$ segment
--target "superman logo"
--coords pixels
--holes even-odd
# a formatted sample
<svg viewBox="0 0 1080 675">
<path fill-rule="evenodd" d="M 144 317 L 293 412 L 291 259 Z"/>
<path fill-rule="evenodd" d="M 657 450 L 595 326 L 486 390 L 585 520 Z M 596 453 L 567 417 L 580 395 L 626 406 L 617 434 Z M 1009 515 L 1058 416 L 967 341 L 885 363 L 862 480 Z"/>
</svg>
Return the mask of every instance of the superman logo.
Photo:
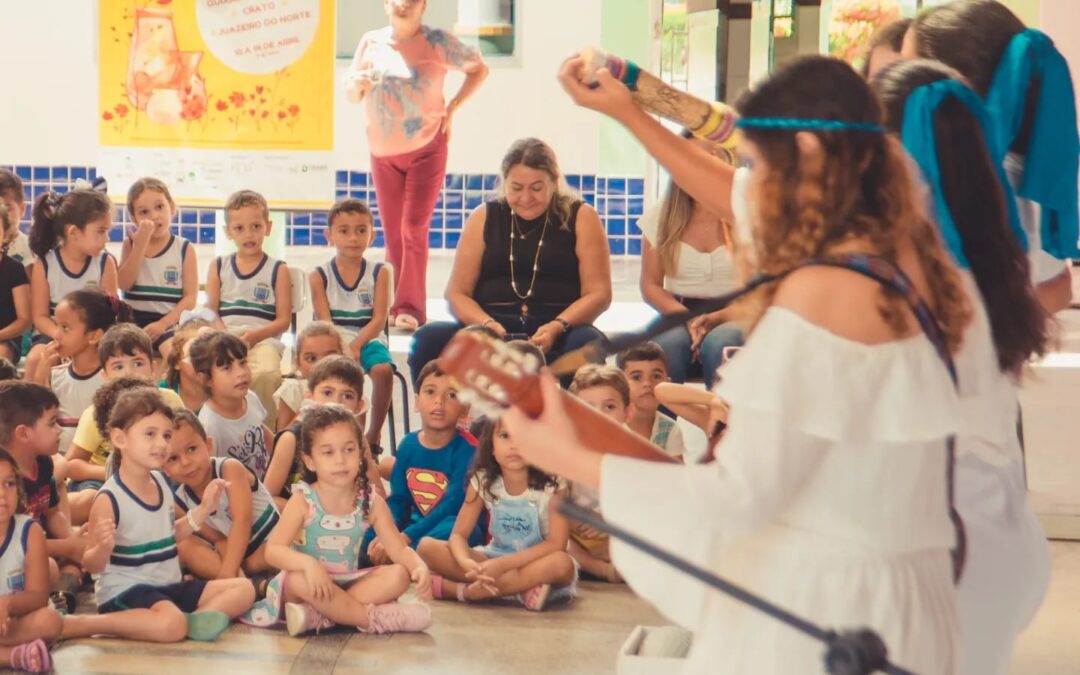
<svg viewBox="0 0 1080 675">
<path fill-rule="evenodd" d="M 447 489 L 449 482 L 448 477 L 442 472 L 418 468 L 411 468 L 406 471 L 407 485 L 413 497 L 415 503 L 425 517 L 441 501 Z"/>
</svg>

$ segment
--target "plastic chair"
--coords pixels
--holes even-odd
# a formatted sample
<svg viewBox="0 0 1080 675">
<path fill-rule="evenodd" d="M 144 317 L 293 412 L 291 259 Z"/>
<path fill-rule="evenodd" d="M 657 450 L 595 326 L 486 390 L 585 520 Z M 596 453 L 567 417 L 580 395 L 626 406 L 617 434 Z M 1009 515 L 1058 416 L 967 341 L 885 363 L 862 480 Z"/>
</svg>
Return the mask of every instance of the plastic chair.
<svg viewBox="0 0 1080 675">
<path fill-rule="evenodd" d="M 308 301 L 310 291 L 306 272 L 298 267 L 287 266 L 292 285 L 292 308 L 291 331 L 295 348 L 295 339 L 297 332 L 297 318 L 299 313 L 306 308 Z"/>
<path fill-rule="evenodd" d="M 392 363 L 393 376 L 401 387 L 401 399 L 403 414 L 403 429 L 405 434 L 409 434 L 411 430 L 408 381 L 399 370 L 396 364 Z M 389 427 L 390 451 L 392 456 L 396 456 L 397 448 L 397 434 L 395 420 L 394 395 L 391 391 L 390 404 L 387 415 L 387 422 Z M 382 263 L 389 273 L 389 305 L 393 306 L 395 295 L 395 290 L 393 272 L 393 266 L 389 263 Z M 387 322 L 384 326 L 384 335 L 389 342 L 389 317 Z"/>
</svg>

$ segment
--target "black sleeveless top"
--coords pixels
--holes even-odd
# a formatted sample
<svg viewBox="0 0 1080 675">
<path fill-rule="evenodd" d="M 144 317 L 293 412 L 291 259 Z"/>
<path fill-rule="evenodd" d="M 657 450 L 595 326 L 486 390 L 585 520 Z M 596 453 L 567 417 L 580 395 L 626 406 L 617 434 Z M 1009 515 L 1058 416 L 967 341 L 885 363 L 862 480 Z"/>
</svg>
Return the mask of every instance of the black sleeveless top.
<svg viewBox="0 0 1080 675">
<path fill-rule="evenodd" d="M 565 229 L 556 214 L 551 211 L 538 261 L 538 270 L 532 295 L 524 302 L 515 295 L 510 282 L 510 254 L 512 221 L 510 209 L 504 200 L 486 202 L 486 219 L 484 229 L 484 251 L 474 298 L 483 309 L 497 319 L 521 316 L 521 305 L 527 304 L 530 319 L 546 322 L 553 319 L 581 296 L 579 262 L 576 252 L 576 218 L 582 202 L 574 202 Z M 540 237 L 543 230 L 546 214 L 532 220 L 516 219 L 517 225 L 513 239 L 514 268 L 518 293 L 525 295 L 529 290 Z M 524 232 L 524 240 L 517 235 Z"/>
</svg>

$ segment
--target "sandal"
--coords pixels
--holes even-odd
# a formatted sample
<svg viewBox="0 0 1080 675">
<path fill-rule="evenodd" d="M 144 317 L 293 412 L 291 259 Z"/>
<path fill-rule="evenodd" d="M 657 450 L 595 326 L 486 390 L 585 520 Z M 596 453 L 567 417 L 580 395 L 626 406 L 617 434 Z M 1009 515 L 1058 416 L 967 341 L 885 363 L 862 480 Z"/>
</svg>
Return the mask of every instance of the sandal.
<svg viewBox="0 0 1080 675">
<path fill-rule="evenodd" d="M 47 672 L 51 669 L 51 660 L 48 647 L 42 639 L 37 639 L 32 641 L 13 647 L 10 656 L 10 664 L 13 669 L 36 673 Z M 37 661 L 36 668 L 34 664 L 35 656 Z"/>
<path fill-rule="evenodd" d="M 400 314 L 395 318 L 394 323 L 395 328 L 410 332 L 416 331 L 419 326 L 419 322 L 416 318 L 406 314 Z"/>
</svg>

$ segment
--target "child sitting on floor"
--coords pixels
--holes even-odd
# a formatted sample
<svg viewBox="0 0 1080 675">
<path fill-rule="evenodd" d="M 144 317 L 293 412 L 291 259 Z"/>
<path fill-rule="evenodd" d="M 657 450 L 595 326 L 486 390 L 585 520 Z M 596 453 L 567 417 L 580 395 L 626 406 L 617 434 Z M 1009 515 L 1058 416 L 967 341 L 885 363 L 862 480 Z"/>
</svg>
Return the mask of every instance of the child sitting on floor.
<svg viewBox="0 0 1080 675">
<path fill-rule="evenodd" d="M 308 482 L 299 482 L 267 544 L 267 562 L 284 571 L 270 583 L 266 596 L 243 620 L 258 626 L 272 626 L 284 616 L 290 636 L 340 625 L 356 626 L 360 631 L 378 634 L 423 631 L 432 624 L 429 605 L 396 603 L 414 581 L 417 595 L 424 602 L 431 599 L 431 581 L 428 569 L 418 555 L 403 542 L 385 502 L 372 492 L 366 478 L 363 431 L 352 413 L 337 405 L 325 405 L 306 411 L 301 431 L 301 454 Z M 369 527 L 374 529 L 385 544 L 389 565 L 366 569 L 357 568 L 362 538 Z"/>
<path fill-rule="evenodd" d="M 669 381 L 665 353 L 658 343 L 649 341 L 637 345 L 617 355 L 616 364 L 626 377 L 629 384 L 633 412 L 627 424 L 633 431 L 646 438 L 670 456 L 680 458 L 686 451 L 684 438 L 676 420 L 659 411 L 659 402 L 655 394 L 656 385 Z"/>
<path fill-rule="evenodd" d="M 345 354 L 345 343 L 341 333 L 333 324 L 325 321 L 314 321 L 302 330 L 297 337 L 295 349 L 296 371 L 298 375 L 284 378 L 281 385 L 274 394 L 274 400 L 277 406 L 277 431 L 281 431 L 290 427 L 295 421 L 309 390 L 307 381 L 314 366 L 326 357 Z"/>
<path fill-rule="evenodd" d="M 476 465 L 463 504 L 448 542 L 427 538 L 421 540 L 417 551 L 433 571 L 433 593 L 436 598 L 475 601 L 513 595 L 528 609 L 539 612 L 550 600 L 572 598 L 577 575 L 574 560 L 566 553 L 569 529 L 568 521 L 558 511 L 558 502 L 566 495 L 556 478 L 527 465 L 515 451 L 513 440 L 499 421 L 485 423 L 477 450 Z M 470 549 L 467 539 L 485 508 L 490 512 L 491 543 Z"/>
</svg>

